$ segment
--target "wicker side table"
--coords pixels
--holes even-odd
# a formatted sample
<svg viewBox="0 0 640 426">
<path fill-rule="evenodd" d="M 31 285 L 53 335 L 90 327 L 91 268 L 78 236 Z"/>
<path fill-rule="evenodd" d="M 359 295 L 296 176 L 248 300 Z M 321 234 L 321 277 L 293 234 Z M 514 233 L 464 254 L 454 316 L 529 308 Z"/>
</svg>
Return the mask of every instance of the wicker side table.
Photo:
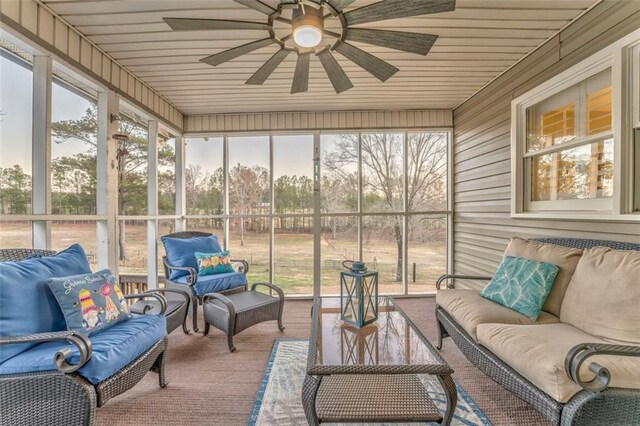
<svg viewBox="0 0 640 426">
<path fill-rule="evenodd" d="M 234 352 L 236 348 L 233 342 L 233 336 L 254 325 L 266 321 L 277 320 L 279 331 L 285 331 L 282 322 L 282 315 L 284 304 L 284 294 L 280 288 L 270 283 L 254 283 L 248 291 L 225 295 L 214 293 L 206 294 L 203 298 L 203 308 L 205 324 L 204 335 L 206 336 L 212 326 L 226 333 L 230 352 Z M 265 286 L 272 289 L 277 295 L 276 297 L 255 291 L 256 286 Z"/>
</svg>

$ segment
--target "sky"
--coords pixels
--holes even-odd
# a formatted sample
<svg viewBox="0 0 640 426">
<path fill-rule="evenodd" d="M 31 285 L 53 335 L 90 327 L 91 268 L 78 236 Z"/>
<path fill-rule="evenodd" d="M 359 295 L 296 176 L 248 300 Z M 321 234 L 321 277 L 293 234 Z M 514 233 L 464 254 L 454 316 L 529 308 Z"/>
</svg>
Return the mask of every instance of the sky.
<svg viewBox="0 0 640 426">
<path fill-rule="evenodd" d="M 16 164 L 20 164 L 27 173 L 31 173 L 31 136 L 32 76 L 31 71 L 7 59 L 0 57 L 0 143 L 0 167 L 10 167 Z M 283 175 L 313 176 L 313 135 L 308 135 L 274 136 L 274 180 Z M 259 165 L 269 169 L 269 136 L 238 137 L 229 137 L 229 159 L 231 168 L 239 162 L 249 166 Z M 187 140 L 187 164 L 200 165 L 203 170 L 212 172 L 222 166 L 222 138 L 211 138 L 206 141 L 202 138 L 192 138 Z M 52 91 L 52 121 L 80 119 L 90 105 L 88 100 L 73 93 L 54 83 Z M 52 143 L 52 157 L 67 156 L 86 151 L 86 147 L 78 141 L 68 141 L 62 144 Z M 322 135 L 322 147 L 324 152 L 331 146 L 335 136 L 331 135 Z"/>
<path fill-rule="evenodd" d="M 25 68 L 0 56 L 0 110 L 3 114 L 0 118 L 0 167 L 9 167 L 18 164 L 30 173 L 31 169 L 31 141 L 32 77 L 31 72 Z M 52 122 L 81 118 L 90 105 L 89 101 L 63 88 L 57 84 L 53 84 L 52 93 Z M 52 157 L 67 156 L 86 151 L 85 145 L 74 141 L 61 144 L 52 144 Z"/>
</svg>

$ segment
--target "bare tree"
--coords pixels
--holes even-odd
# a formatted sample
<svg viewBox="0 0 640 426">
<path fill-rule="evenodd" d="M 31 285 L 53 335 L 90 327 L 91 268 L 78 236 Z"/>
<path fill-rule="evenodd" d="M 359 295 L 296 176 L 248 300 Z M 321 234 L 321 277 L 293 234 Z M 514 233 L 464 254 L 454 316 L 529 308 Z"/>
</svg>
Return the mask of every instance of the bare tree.
<svg viewBox="0 0 640 426">
<path fill-rule="evenodd" d="M 269 182 L 268 175 L 268 171 L 263 167 L 258 166 L 250 167 L 244 166 L 239 163 L 229 170 L 229 201 L 234 210 L 234 214 L 244 215 L 251 214 L 253 210 L 259 208 L 268 193 Z M 240 219 L 240 245 L 244 247 L 244 228 L 245 218 Z"/>
<path fill-rule="evenodd" d="M 405 169 L 403 158 L 403 140 L 401 134 L 375 133 L 362 135 L 360 142 L 362 163 L 363 197 L 366 211 L 391 212 L 402 212 Z M 446 173 L 447 139 L 444 133 L 409 133 L 406 171 L 408 180 L 407 192 L 408 212 L 446 210 Z M 349 167 L 358 163 L 359 140 L 357 135 L 343 135 L 336 141 L 335 148 L 325 156 L 324 167 L 338 179 L 347 179 Z M 379 234 L 391 233 L 395 239 L 397 248 L 396 281 L 402 281 L 403 243 L 402 214 L 368 219 Z"/>
</svg>

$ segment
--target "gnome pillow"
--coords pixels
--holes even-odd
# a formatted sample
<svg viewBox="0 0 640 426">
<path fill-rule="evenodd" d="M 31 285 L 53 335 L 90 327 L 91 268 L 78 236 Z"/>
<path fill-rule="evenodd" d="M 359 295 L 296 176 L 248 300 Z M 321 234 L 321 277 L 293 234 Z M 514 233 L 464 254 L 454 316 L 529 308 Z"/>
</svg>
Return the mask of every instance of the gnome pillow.
<svg viewBox="0 0 640 426">
<path fill-rule="evenodd" d="M 58 278 L 53 278 L 48 281 L 48 285 L 56 298 L 65 318 L 69 330 L 89 335 L 108 328 L 131 317 L 127 303 L 115 277 L 110 270 L 106 269 L 95 273 Z"/>
</svg>

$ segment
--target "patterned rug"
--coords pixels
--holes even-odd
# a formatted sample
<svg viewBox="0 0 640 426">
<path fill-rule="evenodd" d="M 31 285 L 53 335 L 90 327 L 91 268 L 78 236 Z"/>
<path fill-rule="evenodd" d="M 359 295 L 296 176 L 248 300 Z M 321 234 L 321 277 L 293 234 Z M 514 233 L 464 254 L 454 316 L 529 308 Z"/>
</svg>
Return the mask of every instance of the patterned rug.
<svg viewBox="0 0 640 426">
<path fill-rule="evenodd" d="M 307 425 L 301 401 L 301 391 L 305 372 L 308 347 L 308 341 L 297 339 L 276 339 L 254 402 L 253 409 L 248 421 L 248 426 L 288 426 Z M 456 383 L 458 394 L 458 403 L 452 425 L 479 426 L 488 426 L 492 425 L 463 389 Z M 446 406 L 446 399 L 438 380 L 432 376 L 422 375 L 421 379 L 433 400 L 443 413 Z"/>
</svg>

